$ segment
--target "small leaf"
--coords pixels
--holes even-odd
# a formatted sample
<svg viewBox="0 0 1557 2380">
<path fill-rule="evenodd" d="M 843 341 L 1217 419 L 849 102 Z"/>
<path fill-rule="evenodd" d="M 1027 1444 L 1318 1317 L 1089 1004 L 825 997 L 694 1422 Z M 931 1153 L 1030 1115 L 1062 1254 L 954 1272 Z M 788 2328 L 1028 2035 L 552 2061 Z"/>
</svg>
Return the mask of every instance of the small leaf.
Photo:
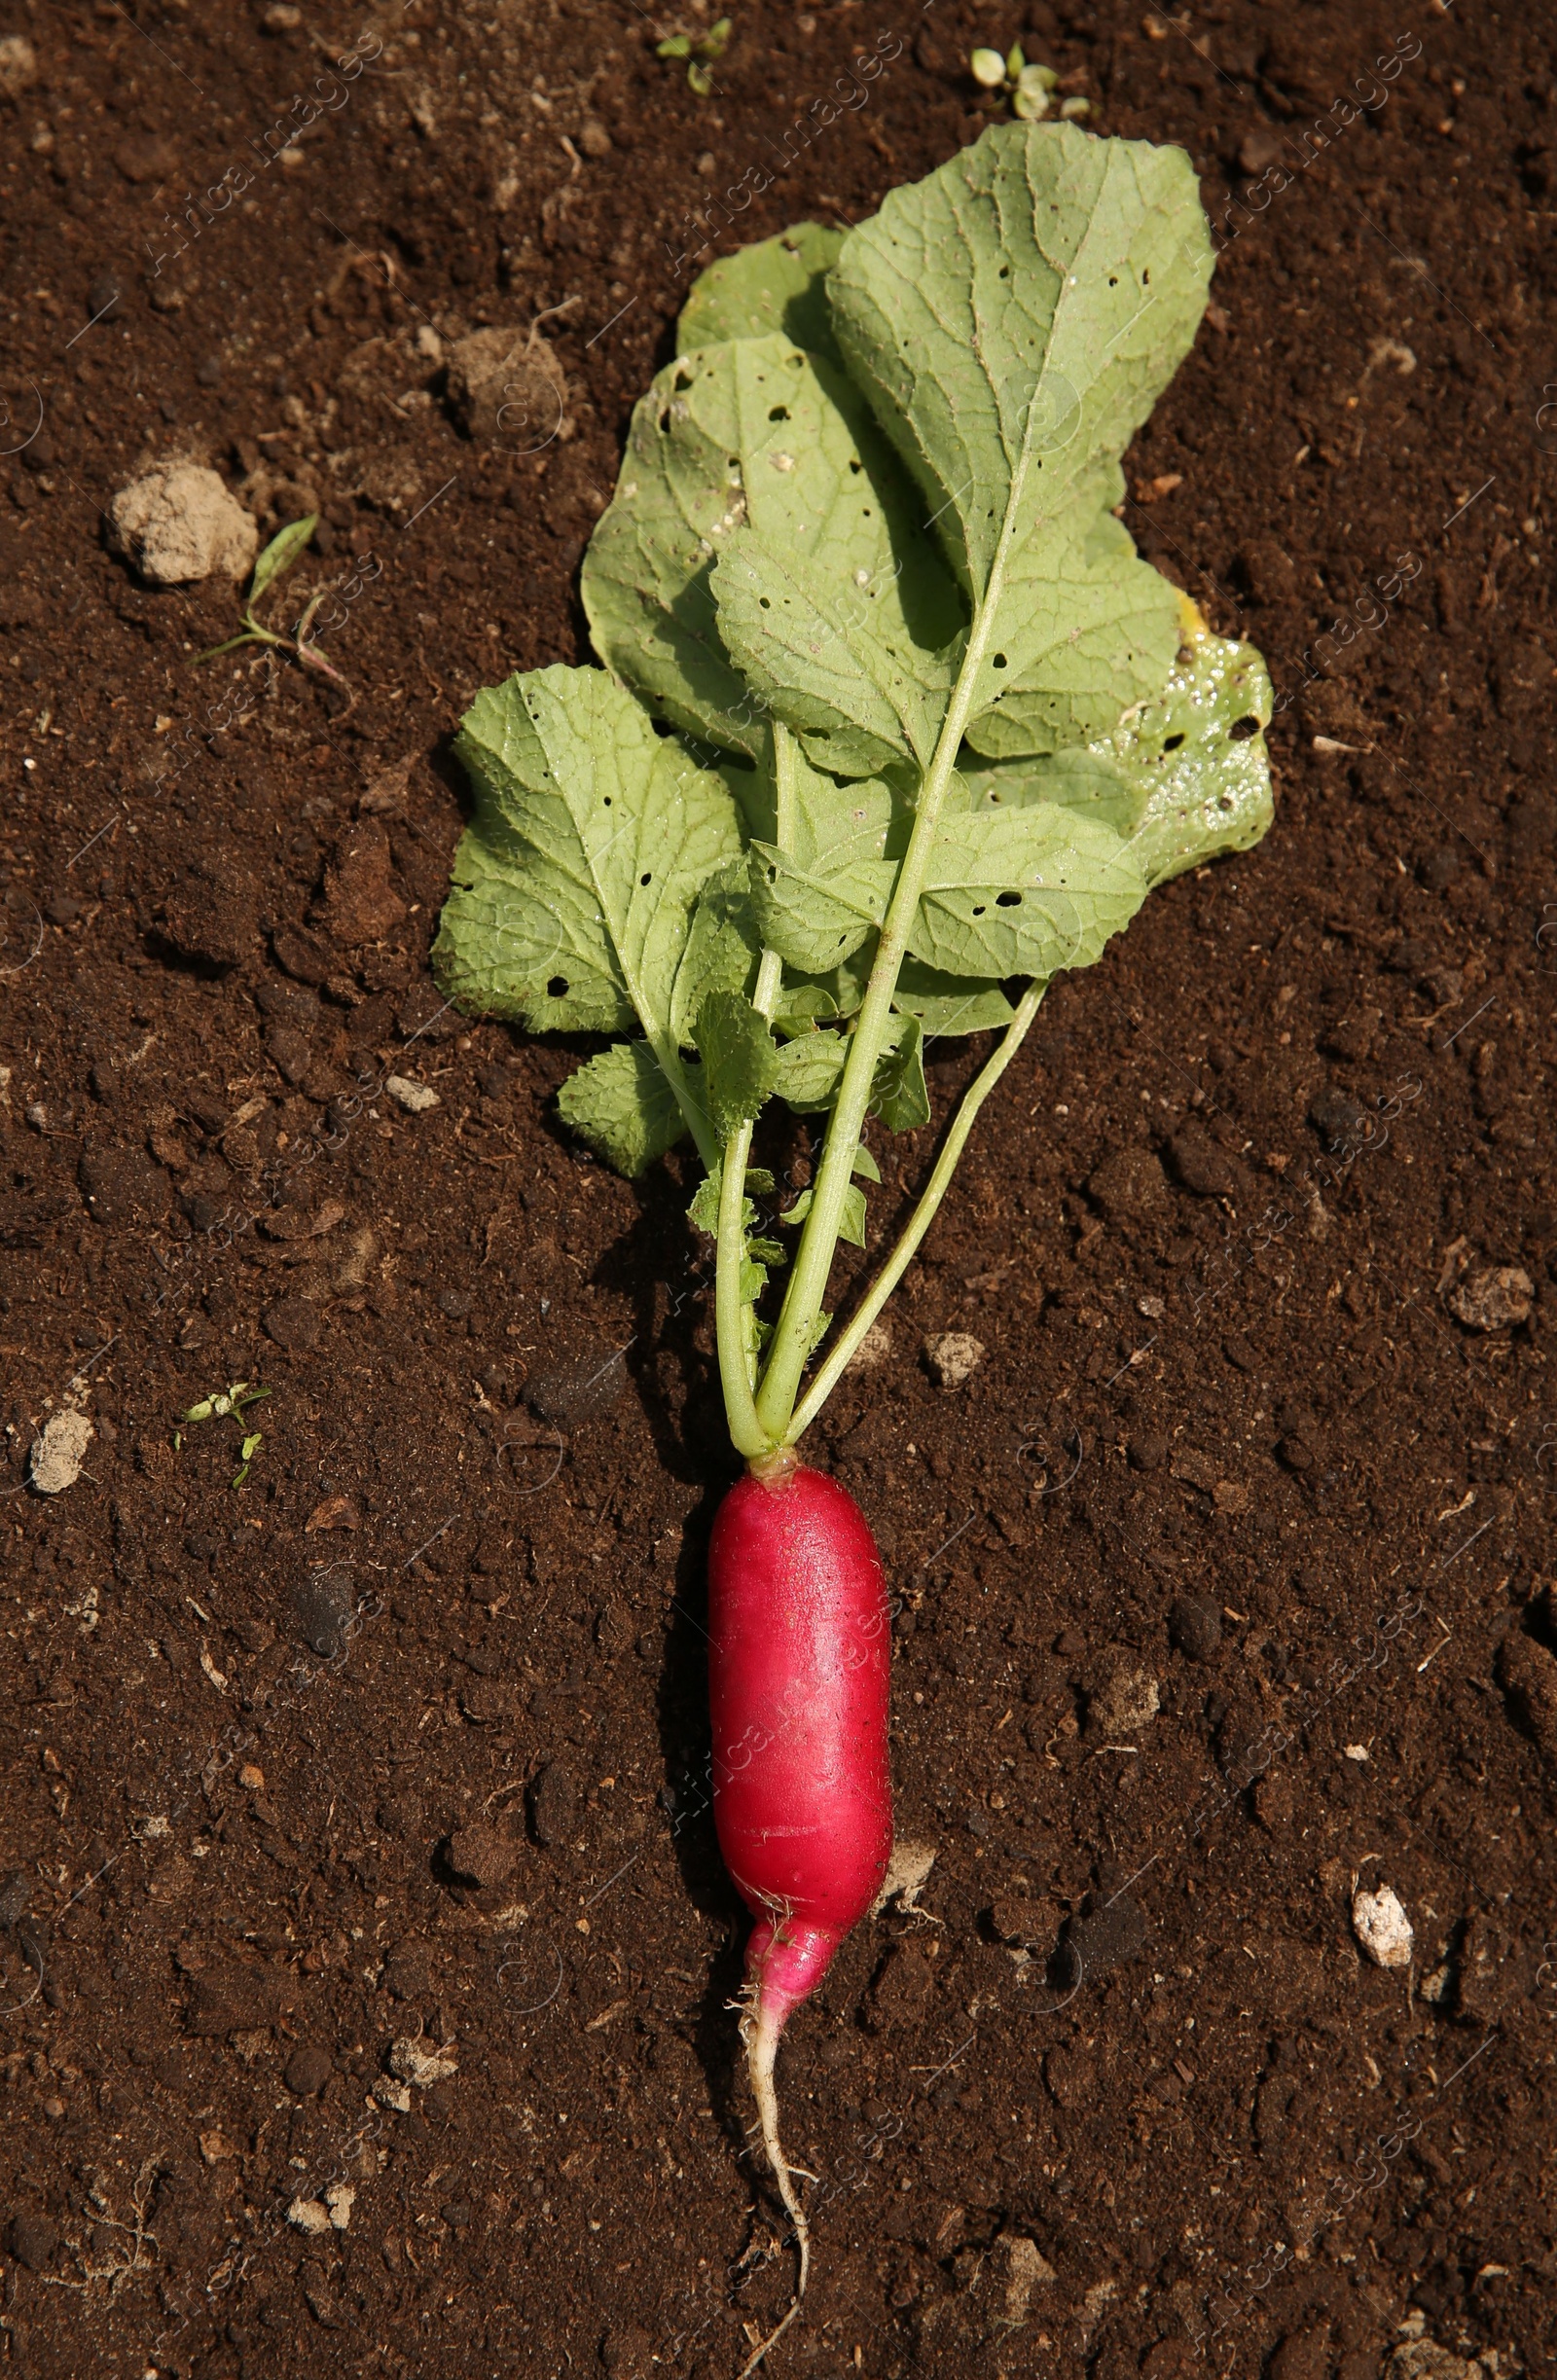
<svg viewBox="0 0 1557 2380">
<path fill-rule="evenodd" d="M 795 1112 L 806 1113 L 828 1109 L 834 1100 L 848 1054 L 849 1042 L 839 1034 L 813 1030 L 798 1036 L 778 1050 L 775 1087 L 778 1094 Z"/>
<path fill-rule="evenodd" d="M 240 1487 L 248 1476 L 250 1467 L 248 1462 L 244 1461 L 234 1475 L 230 1485 L 235 1490 Z"/>
<path fill-rule="evenodd" d="M 987 89 L 997 90 L 1004 81 L 1006 71 L 1005 62 L 997 51 L 988 48 L 974 49 L 970 58 L 970 70 L 975 81 Z"/>
<path fill-rule="evenodd" d="M 660 42 L 655 53 L 662 59 L 689 57 L 692 46 L 690 37 L 684 34 L 675 34 Z"/>
<path fill-rule="evenodd" d="M 704 1000 L 697 1019 L 695 1040 L 704 1062 L 703 1087 L 717 1138 L 723 1145 L 739 1124 L 753 1121 L 776 1087 L 779 1058 L 768 1024 L 738 992 L 714 992 Z"/>
<path fill-rule="evenodd" d="M 708 67 L 697 59 L 688 68 L 688 83 L 693 91 L 700 96 L 707 96 L 713 88 L 712 77 Z"/>
<path fill-rule="evenodd" d="M 263 1432 L 252 1432 L 244 1438 L 240 1447 L 240 1457 L 246 1464 L 257 1451 L 263 1441 Z"/>
<path fill-rule="evenodd" d="M 188 1423 L 198 1423 L 211 1418 L 217 1407 L 217 1399 L 208 1397 L 200 1400 L 183 1413 L 182 1419 Z"/>
<path fill-rule="evenodd" d="M 318 514 L 310 514 L 284 526 L 260 554 L 255 564 L 247 598 L 251 608 L 274 582 L 289 569 L 307 547 L 317 525 Z"/>
<path fill-rule="evenodd" d="M 988 1029 L 1003 1029 L 1015 1012 L 997 982 L 951 976 L 909 956 L 900 971 L 893 1003 L 899 1010 L 919 1017 L 927 1037 L 955 1037 Z"/>
<path fill-rule="evenodd" d="M 923 1064 L 923 1031 L 917 1016 L 900 1020 L 902 1028 L 896 1038 L 895 1046 L 884 1052 L 877 1064 L 873 1087 L 872 1109 L 891 1133 L 917 1130 L 929 1120 L 930 1109 Z"/>
<path fill-rule="evenodd" d="M 845 1195 L 839 1236 L 851 1244 L 861 1248 L 865 1247 L 866 1195 L 857 1183 L 851 1182 Z M 784 1226 L 797 1226 L 805 1222 L 812 1209 L 814 1194 L 809 1187 L 779 1218 Z"/>
<path fill-rule="evenodd" d="M 560 1088 L 557 1106 L 564 1121 L 617 1172 L 632 1179 L 684 1136 L 687 1125 L 675 1095 L 647 1041 L 635 1039 L 614 1044 L 578 1068 Z"/>
</svg>

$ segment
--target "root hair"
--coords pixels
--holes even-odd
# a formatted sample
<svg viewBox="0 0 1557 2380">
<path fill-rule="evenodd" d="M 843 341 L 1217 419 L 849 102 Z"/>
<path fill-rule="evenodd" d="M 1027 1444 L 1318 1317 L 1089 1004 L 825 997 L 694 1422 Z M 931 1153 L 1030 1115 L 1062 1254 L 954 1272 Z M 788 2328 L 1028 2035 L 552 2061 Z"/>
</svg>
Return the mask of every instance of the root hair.
<svg viewBox="0 0 1557 2380">
<path fill-rule="evenodd" d="M 799 2255 L 797 2284 L 791 2305 L 772 2333 L 756 2348 L 741 2372 L 740 2380 L 747 2380 L 799 2314 L 809 2279 L 810 2252 L 809 2224 L 795 2185 L 794 2175 L 781 2146 L 774 2074 L 780 2034 L 778 2025 L 762 2011 L 760 1986 L 753 1977 L 742 1990 L 741 2029 L 765 2148 L 781 2200 L 792 2223 Z"/>
</svg>

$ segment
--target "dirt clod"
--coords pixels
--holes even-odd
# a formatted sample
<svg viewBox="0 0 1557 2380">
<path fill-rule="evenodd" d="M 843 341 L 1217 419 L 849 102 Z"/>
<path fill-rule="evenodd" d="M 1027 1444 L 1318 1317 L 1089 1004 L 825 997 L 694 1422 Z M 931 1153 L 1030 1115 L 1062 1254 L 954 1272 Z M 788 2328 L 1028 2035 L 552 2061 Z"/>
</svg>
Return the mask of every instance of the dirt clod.
<svg viewBox="0 0 1557 2380">
<path fill-rule="evenodd" d="M 1200 1663 L 1209 1662 L 1220 1646 L 1222 1635 L 1221 1609 L 1213 1599 L 1185 1594 L 1177 1598 L 1170 1608 L 1169 1623 L 1172 1641 L 1186 1657 Z"/>
<path fill-rule="evenodd" d="M 455 1873 L 483 1887 L 503 1883 L 513 1871 L 518 1859 L 518 1847 L 506 1830 L 499 1826 L 482 1823 L 471 1823 L 455 1830 L 448 1840 L 448 1863 Z"/>
<path fill-rule="evenodd" d="M 333 2070 L 332 2059 L 318 2043 L 303 2042 L 292 2052 L 285 2069 L 285 2078 L 288 2088 L 298 2097 L 312 2097 L 323 2089 Z"/>
<path fill-rule="evenodd" d="M 13 2257 L 30 2272 L 46 2271 L 53 2260 L 60 2236 L 56 2225 L 43 2213 L 27 2211 L 18 2213 L 12 2218 L 9 2229 L 8 2242 Z"/>
<path fill-rule="evenodd" d="M 944 1389 L 955 1389 L 964 1385 L 983 1361 L 986 1352 L 983 1342 L 964 1332 L 950 1332 L 925 1339 L 923 1351 L 926 1364 L 935 1383 Z"/>
<path fill-rule="evenodd" d="M 537 1841 L 545 1848 L 557 1847 L 571 1834 L 577 1822 L 578 1791 L 573 1776 L 560 1761 L 550 1761 L 543 1767 L 529 1790 L 528 1799 L 531 1822 Z"/>
<path fill-rule="evenodd" d="M 164 587 L 195 583 L 216 575 L 235 580 L 246 576 L 258 551 L 258 527 L 214 471 L 188 463 L 163 465 L 117 492 L 105 517 L 111 549 L 128 559 L 148 585 Z"/>
<path fill-rule="evenodd" d="M 1468 1327 L 1482 1332 L 1519 1324 L 1529 1317 L 1536 1288 L 1530 1275 L 1518 1266 L 1503 1266 L 1472 1271 L 1448 1292 L 1447 1301 L 1452 1312 Z"/>
<path fill-rule="evenodd" d="M 52 1416 L 33 1447 L 30 1461 L 31 1484 L 43 1495 L 54 1496 L 73 1486 L 79 1476 L 93 1433 L 91 1422 L 83 1412 L 63 1411 Z"/>
</svg>

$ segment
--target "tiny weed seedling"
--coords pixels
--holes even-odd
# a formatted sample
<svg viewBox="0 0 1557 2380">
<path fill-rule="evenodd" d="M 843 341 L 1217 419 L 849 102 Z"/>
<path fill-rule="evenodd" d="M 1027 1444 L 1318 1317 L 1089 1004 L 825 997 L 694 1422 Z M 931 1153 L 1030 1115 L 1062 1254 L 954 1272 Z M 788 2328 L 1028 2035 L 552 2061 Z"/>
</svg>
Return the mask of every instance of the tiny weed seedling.
<svg viewBox="0 0 1557 2380">
<path fill-rule="evenodd" d="M 977 48 L 970 54 L 969 66 L 973 79 L 987 91 L 1010 98 L 1013 116 L 1024 122 L 1037 123 L 1051 114 L 1060 78 L 1054 69 L 1043 63 L 1029 63 L 1019 43 L 1004 55 L 993 48 Z M 1060 101 L 1058 111 L 1063 120 L 1077 120 L 1090 114 L 1090 101 L 1074 94 Z"/>
<path fill-rule="evenodd" d="M 658 43 L 656 54 L 662 59 L 688 59 L 687 80 L 690 88 L 700 96 L 707 96 L 714 88 L 710 68 L 726 54 L 732 34 L 732 19 L 723 17 L 704 32 L 694 33 L 678 30 Z"/>
<path fill-rule="evenodd" d="M 185 1424 L 199 1424 L 212 1419 L 241 1419 L 247 1407 L 270 1396 L 271 1389 L 239 1381 L 229 1385 L 225 1389 L 198 1401 L 179 1417 Z M 239 1489 L 248 1475 L 252 1460 L 263 1442 L 263 1432 L 245 1429 L 240 1442 L 238 1466 L 230 1483 L 233 1489 Z M 174 1451 L 180 1451 L 183 1443 L 182 1431 L 174 1431 L 173 1441 Z"/>
<path fill-rule="evenodd" d="M 322 587 L 311 597 L 290 637 L 264 626 L 254 615 L 254 606 L 304 553 L 317 525 L 318 515 L 309 515 L 283 527 L 258 557 L 242 608 L 243 629 L 236 635 L 194 657 L 198 665 L 255 642 L 292 653 L 301 665 L 344 690 L 347 682 L 310 639 L 309 632 L 314 618 L 330 590 Z"/>
<path fill-rule="evenodd" d="M 455 746 L 476 789 L 433 958 L 451 1000 L 536 1030 L 613 1036 L 562 1084 L 561 1115 L 613 1168 L 635 1176 L 685 1140 L 697 1157 L 689 1220 L 715 1246 L 715 1337 L 730 1440 L 747 1472 L 723 1499 L 710 1540 L 708 1651 L 716 1824 L 727 1862 L 754 1917 L 743 2029 L 765 2146 L 801 2251 L 797 2309 L 810 2262 L 805 2214 L 778 2138 L 773 2068 L 780 2030 L 878 1891 L 892 1837 L 887 1760 L 887 1632 L 882 1565 L 857 1505 L 796 1453 L 930 1227 L 981 1106 L 1012 1062 L 1055 975 L 1091 964 L 1164 881 L 1258 841 L 1271 822 L 1268 673 L 1253 648 L 1215 636 L 1190 601 L 1137 554 L 1124 524 L 1121 457 L 1196 336 L 1214 260 L 1191 160 L 1180 150 L 1006 122 L 847 234 L 807 224 L 714 263 L 690 292 L 672 359 L 635 408 L 617 488 L 586 554 L 581 595 L 602 668 L 551 666 L 478 695 Z M 867 1201 L 881 1180 L 880 1138 L 927 1125 L 926 1037 L 994 1034 L 893 1244 L 873 1248 Z M 820 1127 L 821 1159 L 802 1200 L 774 1214 L 775 1173 L 752 1157 L 773 1101 Z M 835 1326 L 828 1282 L 840 1239 L 871 1252 L 875 1268 Z M 1051 90 L 1015 54 L 995 61 L 1014 96 Z"/>
</svg>

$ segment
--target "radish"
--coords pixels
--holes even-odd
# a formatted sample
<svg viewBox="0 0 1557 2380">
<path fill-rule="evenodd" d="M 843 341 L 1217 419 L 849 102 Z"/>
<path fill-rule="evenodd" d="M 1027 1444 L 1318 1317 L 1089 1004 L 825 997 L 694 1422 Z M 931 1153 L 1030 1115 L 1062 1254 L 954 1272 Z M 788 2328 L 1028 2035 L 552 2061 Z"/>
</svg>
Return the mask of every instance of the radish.
<svg viewBox="0 0 1557 2380">
<path fill-rule="evenodd" d="M 880 1557 L 862 1513 L 845 1489 L 789 1456 L 747 1474 L 727 1493 L 716 1517 L 709 1546 L 709 1685 L 715 1825 L 730 1875 L 756 1921 L 746 1948 L 742 2031 L 765 2148 L 800 2246 L 800 2285 L 780 2330 L 797 2313 L 809 2272 L 809 2227 L 780 2145 L 774 2073 L 779 2038 L 788 2016 L 820 1983 L 841 1942 L 873 1901 L 887 1873 L 893 1839 L 887 1748 L 889 1640 L 886 1587 Z"/>
<path fill-rule="evenodd" d="M 615 1035 L 562 1083 L 560 1114 L 599 1156 L 631 1177 L 689 1138 L 702 1170 L 688 1216 L 716 1243 L 716 1352 L 731 1445 L 748 1467 L 716 1515 L 710 1556 L 712 1727 L 718 1837 L 752 1916 L 742 2018 L 763 2140 L 800 2248 L 794 2320 L 811 2267 L 808 2220 L 780 2139 L 774 2073 L 781 2031 L 880 1889 L 891 1846 L 887 1727 L 889 1643 L 881 1562 L 858 1507 L 797 1454 L 934 1220 L 979 1110 L 1018 1053 L 1053 976 L 1092 963 L 1158 883 L 1257 841 L 1271 823 L 1269 675 L 1253 648 L 1215 637 L 1190 600 L 1136 553 L 1124 524 L 1122 453 L 1196 336 L 1213 262 L 1193 162 L 1180 151 L 1022 122 L 1001 125 L 848 232 L 804 225 L 717 261 L 697 283 L 670 361 L 635 409 L 616 493 L 591 537 L 580 593 L 602 668 L 550 666 L 477 696 L 456 744 L 477 792 L 433 958 L 450 1000 L 542 1030 Z M 825 1307 L 839 1240 L 868 1248 L 867 1199 L 883 1181 L 879 1137 L 929 1125 L 926 1041 L 991 1031 L 998 1037 L 943 1126 L 934 1163 L 836 1328 Z M 824 1122 L 819 1160 L 787 1208 L 752 1146 L 772 1102 Z"/>
</svg>

